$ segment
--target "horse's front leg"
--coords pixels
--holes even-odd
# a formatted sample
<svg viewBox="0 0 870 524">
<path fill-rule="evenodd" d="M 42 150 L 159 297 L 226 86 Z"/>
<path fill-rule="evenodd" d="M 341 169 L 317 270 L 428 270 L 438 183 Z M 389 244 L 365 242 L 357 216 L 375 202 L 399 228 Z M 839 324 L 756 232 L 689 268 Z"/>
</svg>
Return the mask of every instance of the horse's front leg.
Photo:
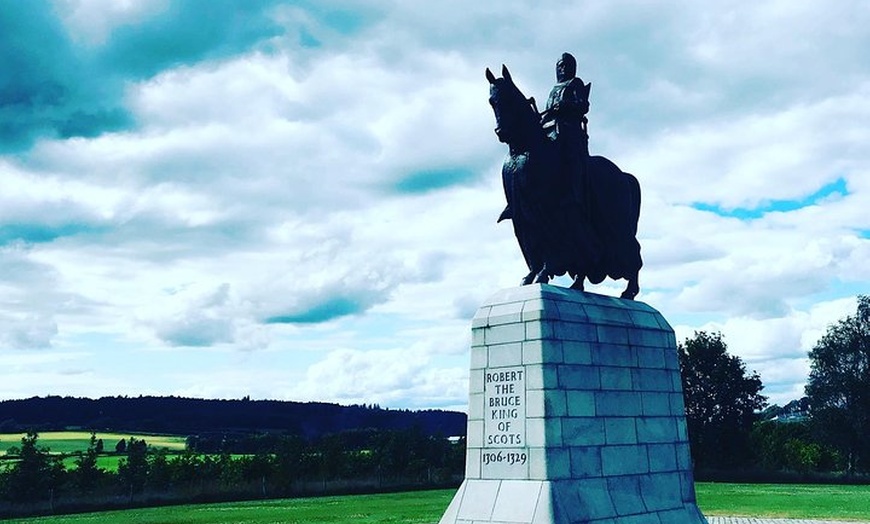
<svg viewBox="0 0 870 524">
<path fill-rule="evenodd" d="M 549 269 L 546 263 L 537 274 L 534 281 L 535 283 L 544 284 L 549 283 L 551 277 Z"/>
<path fill-rule="evenodd" d="M 570 288 L 576 290 L 580 291 L 584 291 L 584 285 L 585 275 L 581 274 L 577 274 L 575 277 L 573 282 Z"/>
<path fill-rule="evenodd" d="M 626 288 L 621 295 L 621 298 L 633 300 L 639 292 L 638 273 L 636 272 L 628 279 L 628 283 Z"/>
</svg>

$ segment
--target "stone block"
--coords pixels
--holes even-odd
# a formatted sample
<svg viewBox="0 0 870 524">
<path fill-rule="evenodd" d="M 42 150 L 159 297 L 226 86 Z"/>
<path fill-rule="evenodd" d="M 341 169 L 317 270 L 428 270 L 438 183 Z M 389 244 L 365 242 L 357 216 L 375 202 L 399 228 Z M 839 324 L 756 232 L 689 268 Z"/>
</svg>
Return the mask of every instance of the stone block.
<svg viewBox="0 0 870 524">
<path fill-rule="evenodd" d="M 561 448 L 553 447 L 551 448 L 531 448 L 529 452 L 541 451 L 540 455 L 543 459 L 546 472 L 546 479 L 553 480 L 567 479 L 571 478 L 571 465 L 570 456 L 567 448 Z M 533 464 L 530 464 L 530 475 L 531 473 L 531 468 Z"/>
<path fill-rule="evenodd" d="M 665 444 L 651 444 L 647 446 L 649 459 L 650 471 L 654 473 L 657 472 L 668 472 L 677 471 L 676 446 L 674 443 L 667 443 Z"/>
<path fill-rule="evenodd" d="M 641 396 L 643 416 L 671 416 L 672 414 L 670 399 L 671 393 L 645 392 Z"/>
<path fill-rule="evenodd" d="M 679 442 L 675 444 L 676 457 L 678 470 L 688 471 L 693 469 L 689 444 L 686 442 Z"/>
<path fill-rule="evenodd" d="M 484 343 L 489 346 L 519 342 L 523 342 L 526 337 L 525 329 L 526 323 L 514 323 L 483 328 L 484 338 Z"/>
<path fill-rule="evenodd" d="M 438 524 L 451 524 L 455 523 L 458 516 L 458 511 L 463 499 L 466 484 L 464 482 L 454 496 L 441 518 Z"/>
<path fill-rule="evenodd" d="M 615 513 L 615 509 L 612 502 L 608 488 L 606 479 L 600 478 L 591 478 L 576 480 L 577 498 L 573 522 L 583 522 L 612 517 Z"/>
<path fill-rule="evenodd" d="M 526 386 L 527 390 L 536 389 L 553 389 L 558 387 L 558 375 L 556 365 L 541 364 L 537 365 L 526 365 Z"/>
<path fill-rule="evenodd" d="M 677 393 L 670 393 L 670 405 L 671 413 L 676 416 L 685 416 L 685 407 L 684 396 L 682 392 Z"/>
<path fill-rule="evenodd" d="M 621 516 L 644 513 L 645 509 L 640 490 L 639 476 L 620 476 L 618 477 L 612 477 L 607 479 L 608 487 L 617 514 Z M 631 520 L 619 519 L 619 523 Z"/>
<path fill-rule="evenodd" d="M 638 328 L 657 329 L 655 330 L 662 329 L 657 319 L 657 315 L 648 311 L 630 310 L 628 313 L 634 326 Z"/>
<path fill-rule="evenodd" d="M 552 503 L 553 496 L 550 482 L 542 482 L 538 499 L 535 505 L 535 514 L 531 524 L 553 524 L 558 522 L 555 510 Z"/>
<path fill-rule="evenodd" d="M 533 340 L 522 343 L 522 363 L 528 365 L 532 364 L 553 363 L 561 363 L 563 360 L 562 343 L 554 340 Z"/>
<path fill-rule="evenodd" d="M 464 496 L 457 515 L 458 519 L 487 521 L 490 521 L 493 512 L 498 491 L 501 481 L 495 480 L 477 480 L 466 482 Z"/>
<path fill-rule="evenodd" d="M 590 319 L 584 307 L 580 303 L 561 301 L 556 303 L 559 312 L 559 316 L 562 321 L 584 323 L 588 323 Z"/>
<path fill-rule="evenodd" d="M 534 417 L 543 417 L 546 415 L 545 410 L 545 390 L 527 390 L 525 394 L 526 399 L 525 403 L 526 407 L 525 416 L 531 418 Z"/>
<path fill-rule="evenodd" d="M 663 353 L 665 360 L 665 368 L 672 370 L 679 372 L 679 359 L 677 354 L 676 349 L 670 348 L 666 348 Z"/>
<path fill-rule="evenodd" d="M 588 447 L 571 447 L 569 451 L 571 466 L 571 478 L 578 479 L 592 477 L 602 477 L 602 448 L 598 446 L 590 446 Z"/>
<path fill-rule="evenodd" d="M 480 346 L 478 347 L 472 347 L 470 354 L 470 369 L 474 370 L 486 368 L 488 363 L 488 349 L 484 346 Z"/>
<path fill-rule="evenodd" d="M 524 302 L 514 302 L 510 303 L 493 305 L 490 309 L 488 316 L 489 323 L 488 325 L 492 326 L 504 324 L 513 324 L 523 322 L 522 315 Z"/>
<path fill-rule="evenodd" d="M 677 426 L 675 418 L 669 417 L 638 417 L 636 420 L 636 426 L 638 437 L 638 443 L 643 444 L 666 443 L 671 443 L 677 441 Z"/>
<path fill-rule="evenodd" d="M 565 392 L 568 406 L 568 415 L 572 417 L 596 416 L 596 394 L 592 392 L 586 391 L 569 390 Z"/>
<path fill-rule="evenodd" d="M 469 394 L 468 415 L 468 420 L 483 420 L 484 416 L 484 394 L 482 393 Z"/>
<path fill-rule="evenodd" d="M 545 416 L 549 417 L 558 418 L 564 417 L 568 415 L 567 402 L 567 396 L 565 391 L 561 390 L 547 390 L 545 393 Z"/>
<path fill-rule="evenodd" d="M 576 322 L 561 322 L 556 324 L 552 324 L 553 338 L 564 341 L 594 342 L 598 340 L 598 331 L 597 326 L 589 324 Z"/>
<path fill-rule="evenodd" d="M 467 425 L 467 447 L 474 448 L 479 448 L 483 447 L 484 441 L 484 420 L 475 420 L 469 419 Z"/>
<path fill-rule="evenodd" d="M 654 369 L 636 368 L 632 370 L 635 383 L 635 389 L 638 391 L 649 392 L 653 391 L 662 392 L 672 392 L 672 371 L 661 369 Z"/>
<path fill-rule="evenodd" d="M 606 443 L 604 421 L 604 419 L 599 417 L 567 417 L 561 419 L 562 439 L 563 445 L 568 446 L 591 446 L 602 445 Z"/>
<path fill-rule="evenodd" d="M 612 445 L 637 444 L 637 435 L 634 417 L 609 417 L 604 419 L 606 445 Z"/>
<path fill-rule="evenodd" d="M 666 369 L 666 362 L 664 350 L 662 348 L 650 347 L 637 347 L 636 352 L 638 360 L 638 366 L 641 368 Z"/>
<path fill-rule="evenodd" d="M 585 365 L 592 364 L 592 348 L 593 344 L 589 342 L 565 341 L 562 344 L 562 351 L 563 361 L 567 364 L 578 364 Z"/>
<path fill-rule="evenodd" d="M 492 306 L 481 306 L 476 312 L 472 320 L 472 329 L 484 327 L 488 325 L 488 319 Z"/>
<path fill-rule="evenodd" d="M 633 389 L 632 384 L 632 373 L 633 369 L 629 368 L 612 367 L 606 366 L 600 366 L 600 386 L 602 390 L 620 390 L 629 391 Z"/>
<path fill-rule="evenodd" d="M 685 503 L 694 503 L 696 498 L 695 493 L 693 477 L 689 471 L 679 471 L 682 501 Z"/>
<path fill-rule="evenodd" d="M 629 340 L 632 345 L 646 346 L 651 347 L 658 347 L 662 348 L 667 347 L 667 333 L 658 329 L 644 329 L 640 330 L 633 330 L 629 332 Z"/>
<path fill-rule="evenodd" d="M 469 373 L 469 390 L 470 394 L 480 393 L 484 392 L 484 369 L 472 369 Z"/>
<path fill-rule="evenodd" d="M 481 478 L 481 450 L 468 447 L 466 453 L 466 479 L 477 479 Z"/>
<path fill-rule="evenodd" d="M 675 473 L 657 473 L 641 476 L 639 479 L 643 500 L 648 511 L 653 512 L 681 508 L 683 504 L 679 496 L 675 496 L 674 489 L 680 485 L 679 474 Z"/>
<path fill-rule="evenodd" d="M 622 446 L 607 446 L 601 449 L 601 456 L 603 472 L 605 476 L 637 475 L 641 474 L 645 474 L 649 472 L 649 461 L 646 449 L 642 446 L 634 445 L 626 445 Z"/>
<path fill-rule="evenodd" d="M 485 332 L 487 328 L 483 327 L 472 329 L 472 339 L 471 343 L 472 347 L 480 347 L 485 346 Z"/>
<path fill-rule="evenodd" d="M 595 327 L 597 331 L 597 339 L 601 344 L 616 345 L 629 345 L 629 331 L 626 327 L 621 327 L 605 325 L 597 325 Z"/>
<path fill-rule="evenodd" d="M 530 447 L 535 447 L 554 446 L 561 447 L 563 442 L 562 435 L 562 428 L 560 423 L 560 419 L 552 418 L 527 418 L 525 422 L 526 424 L 526 444 Z"/>
<path fill-rule="evenodd" d="M 590 391 L 599 390 L 601 386 L 599 371 L 601 369 L 599 366 L 583 365 L 562 365 L 558 367 L 559 387 L 568 390 L 581 390 Z"/>
<path fill-rule="evenodd" d="M 551 320 L 556 321 L 560 320 L 560 313 L 557 305 L 552 302 L 537 298 L 524 301 L 522 316 L 523 321 Z"/>
<path fill-rule="evenodd" d="M 524 322 L 525 328 L 525 340 L 529 341 L 534 340 L 542 340 L 540 339 L 550 340 L 554 339 L 554 333 L 553 324 L 549 322 L 528 321 Z"/>
<path fill-rule="evenodd" d="M 641 407 L 640 394 L 635 392 L 609 391 L 602 391 L 595 394 L 595 414 L 606 417 L 611 416 L 623 417 L 626 416 L 637 416 L 641 415 Z"/>
<path fill-rule="evenodd" d="M 488 346 L 488 356 L 489 368 L 493 368 L 513 366 L 518 366 L 523 364 L 522 351 L 522 342 L 511 343 Z"/>
<path fill-rule="evenodd" d="M 627 345 L 601 344 L 592 344 L 592 363 L 596 365 L 606 366 L 627 367 L 635 367 L 637 360 L 635 351 Z"/>
<path fill-rule="evenodd" d="M 493 522 L 510 522 L 531 523 L 534 516 L 536 506 L 541 490 L 542 482 L 516 481 L 506 480 L 501 483 L 496 500 L 495 506 L 491 517 Z"/>
</svg>

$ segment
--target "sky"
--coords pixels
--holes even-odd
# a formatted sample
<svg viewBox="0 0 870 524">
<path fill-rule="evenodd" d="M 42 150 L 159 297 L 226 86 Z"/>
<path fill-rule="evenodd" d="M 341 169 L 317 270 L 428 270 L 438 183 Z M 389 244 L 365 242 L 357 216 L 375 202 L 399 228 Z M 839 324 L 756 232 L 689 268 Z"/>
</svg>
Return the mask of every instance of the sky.
<svg viewBox="0 0 870 524">
<path fill-rule="evenodd" d="M 555 62 L 566 50 L 577 56 L 579 77 L 593 84 L 589 117 L 590 152 L 607 157 L 640 180 L 643 198 L 638 234 L 644 260 L 638 299 L 661 311 L 683 341 L 697 330 L 721 331 L 730 351 L 761 375 L 769 401 L 781 404 L 801 397 L 809 369 L 808 352 L 830 324 L 855 311 L 856 295 L 870 293 L 870 186 L 870 4 L 862 1 L 670 2 L 627 0 L 467 2 L 463 1 L 73 0 L 0 0 L 0 400 L 44 396 L 166 395 L 379 404 L 383 407 L 466 409 L 471 318 L 479 305 L 500 289 L 516 286 L 526 270 L 509 223 L 495 224 L 504 204 L 500 171 L 507 149 L 495 137 L 484 70 L 507 64 L 518 87 L 542 104 L 555 80 Z M 626 282 L 607 282 L 587 290 L 617 296 Z"/>
</svg>

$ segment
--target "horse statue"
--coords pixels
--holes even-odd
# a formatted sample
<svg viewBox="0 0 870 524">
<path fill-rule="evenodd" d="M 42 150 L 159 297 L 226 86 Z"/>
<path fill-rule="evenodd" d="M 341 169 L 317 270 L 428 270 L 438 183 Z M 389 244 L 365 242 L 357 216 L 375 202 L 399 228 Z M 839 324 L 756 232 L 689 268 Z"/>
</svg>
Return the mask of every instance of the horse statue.
<svg viewBox="0 0 870 524">
<path fill-rule="evenodd" d="M 509 153 L 503 165 L 502 176 L 507 205 L 498 220 L 510 219 L 529 272 L 522 280 L 522 284 L 547 283 L 555 276 L 567 274 L 574 279 L 571 288 L 583 291 L 586 278 L 593 284 L 598 284 L 606 278 L 627 280 L 628 284 L 620 297 L 632 300 L 639 291 L 638 276 L 642 263 L 639 244 L 636 238 L 640 206 L 640 186 L 635 176 L 623 172 L 611 161 L 601 156 L 586 156 L 582 174 L 568 169 L 556 143 L 545 132 L 533 98 L 527 99 L 513 81 L 507 67 L 502 66 L 502 77 L 497 79 L 487 67 L 486 76 L 490 85 L 489 103 L 495 113 L 497 138 L 509 146 Z"/>
</svg>

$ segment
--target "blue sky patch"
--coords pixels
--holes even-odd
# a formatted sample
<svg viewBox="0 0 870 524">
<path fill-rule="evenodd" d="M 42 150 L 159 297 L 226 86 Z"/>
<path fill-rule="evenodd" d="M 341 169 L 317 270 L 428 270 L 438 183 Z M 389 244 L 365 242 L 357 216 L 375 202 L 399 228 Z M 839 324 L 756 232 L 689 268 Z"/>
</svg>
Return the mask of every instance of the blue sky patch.
<svg viewBox="0 0 870 524">
<path fill-rule="evenodd" d="M 772 200 L 754 208 L 738 208 L 728 209 L 716 204 L 695 203 L 690 207 L 702 211 L 711 212 L 721 216 L 743 219 L 757 219 L 771 212 L 786 212 L 793 211 L 814 205 L 834 195 L 847 196 L 849 193 L 845 179 L 839 178 L 835 181 L 825 185 L 815 192 L 802 199 L 794 200 Z"/>
<path fill-rule="evenodd" d="M 342 317 L 362 312 L 366 308 L 357 300 L 345 297 L 336 297 L 327 300 L 304 311 L 285 315 L 273 316 L 266 319 L 266 323 L 273 324 L 311 324 L 323 322 Z"/>
<path fill-rule="evenodd" d="M 395 184 L 395 189 L 402 193 L 425 193 L 430 191 L 464 183 L 473 178 L 474 174 L 471 170 L 464 168 L 449 168 L 443 169 L 423 170 L 411 173 L 406 176 Z"/>
</svg>

